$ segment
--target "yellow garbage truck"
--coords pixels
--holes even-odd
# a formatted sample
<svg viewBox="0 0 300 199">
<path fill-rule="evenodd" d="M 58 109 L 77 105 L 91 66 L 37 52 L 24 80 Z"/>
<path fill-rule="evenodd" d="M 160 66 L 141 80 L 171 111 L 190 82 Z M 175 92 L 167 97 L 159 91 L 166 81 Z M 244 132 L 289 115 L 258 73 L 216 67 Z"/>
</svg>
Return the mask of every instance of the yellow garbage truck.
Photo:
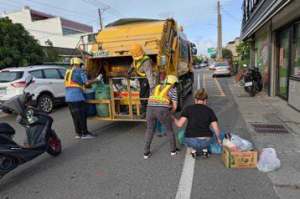
<svg viewBox="0 0 300 199">
<path fill-rule="evenodd" d="M 133 19 L 121 19 L 109 24 L 102 30 L 100 30 L 93 40 L 92 37 L 81 43 L 78 47 L 85 59 L 86 65 L 86 72 L 89 78 L 94 78 L 101 74 L 103 78 L 103 82 L 99 89 L 100 91 L 96 93 L 96 98 L 87 100 L 87 104 L 93 104 L 97 106 L 98 115 L 90 118 L 91 119 L 118 121 L 145 121 L 138 118 L 140 111 L 140 101 L 145 99 L 139 99 L 139 84 L 138 78 L 146 78 L 135 75 L 130 79 L 126 79 L 126 73 L 133 61 L 131 54 L 130 49 L 133 44 L 138 44 L 142 46 L 145 52 L 151 59 L 156 83 L 161 83 L 167 75 L 176 75 L 179 79 L 181 83 L 177 86 L 178 96 L 178 110 L 181 110 L 183 103 L 183 98 L 192 92 L 193 86 L 193 67 L 192 69 L 193 58 L 197 53 L 196 45 L 189 41 L 183 31 L 183 27 L 178 25 L 174 19 L 159 20 L 153 19 L 143 19 L 135 18 Z"/>
</svg>

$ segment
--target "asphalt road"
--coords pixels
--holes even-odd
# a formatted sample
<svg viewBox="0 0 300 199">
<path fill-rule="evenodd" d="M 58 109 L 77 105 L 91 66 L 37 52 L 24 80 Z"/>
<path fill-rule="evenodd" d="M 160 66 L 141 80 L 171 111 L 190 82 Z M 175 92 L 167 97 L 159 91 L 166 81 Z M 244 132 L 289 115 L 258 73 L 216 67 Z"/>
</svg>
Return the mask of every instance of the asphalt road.
<svg viewBox="0 0 300 199">
<path fill-rule="evenodd" d="M 176 198 L 180 198 L 178 193 L 183 193 L 182 198 L 202 198 L 206 199 L 215 198 L 264 198 L 276 198 L 272 185 L 265 173 L 260 172 L 256 169 L 226 169 L 222 163 L 219 155 L 211 155 L 209 159 L 199 159 L 195 161 L 186 156 L 186 147 L 181 148 L 180 153 L 174 157 L 170 156 L 169 143 L 167 137 L 160 138 L 155 136 L 151 149 L 153 155 L 147 160 L 143 159 L 144 134 L 146 130 L 146 123 L 137 123 L 92 121 L 88 122 L 90 131 L 98 134 L 98 138 L 91 140 L 82 140 L 78 141 L 74 139 L 74 129 L 69 111 L 66 106 L 60 106 L 51 115 L 54 119 L 54 129 L 62 140 L 63 146 L 63 153 L 55 158 L 45 154 L 34 160 L 16 169 L 0 180 L 0 198 L 11 199 L 28 198 L 32 199 L 49 198 L 79 199 L 84 198 L 90 199 L 103 198 Z M 233 81 L 229 78 L 218 78 L 218 81 L 210 79 L 211 72 L 205 69 L 195 71 L 194 89 L 205 86 L 209 93 L 209 106 L 213 108 L 218 117 L 220 129 L 225 132 L 231 132 L 251 141 L 243 120 L 227 85 Z M 15 122 L 15 118 L 11 116 L 0 116 L 0 121 L 9 123 L 16 128 L 17 132 L 15 139 L 21 143 L 24 138 L 24 132 Z M 186 105 L 193 103 L 193 97 L 189 96 L 185 101 Z M 225 95 L 220 95 L 222 90 Z"/>
</svg>

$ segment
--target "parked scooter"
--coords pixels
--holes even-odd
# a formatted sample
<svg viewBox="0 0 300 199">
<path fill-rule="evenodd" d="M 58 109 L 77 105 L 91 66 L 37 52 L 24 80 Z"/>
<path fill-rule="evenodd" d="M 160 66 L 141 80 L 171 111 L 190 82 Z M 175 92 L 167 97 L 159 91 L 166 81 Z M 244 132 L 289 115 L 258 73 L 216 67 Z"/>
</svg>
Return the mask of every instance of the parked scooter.
<svg viewBox="0 0 300 199">
<path fill-rule="evenodd" d="M 258 92 L 262 91 L 263 86 L 262 82 L 262 78 L 261 73 L 260 73 L 258 68 L 256 67 L 250 67 L 248 72 L 244 74 L 244 82 L 245 82 L 244 86 L 244 90 L 250 94 L 250 96 L 254 97 Z M 244 67 L 247 67 L 247 65 L 244 65 Z"/>
<path fill-rule="evenodd" d="M 32 100 L 33 94 L 25 93 L 25 89 L 30 85 L 32 81 L 32 77 L 28 77 L 26 80 L 26 86 L 24 90 L 24 94 L 16 96 L 7 101 L 0 103 L 0 109 L 7 113 L 15 113 L 18 115 L 16 121 L 25 128 L 28 142 L 26 146 L 21 146 L 12 140 L 15 131 L 9 124 L 5 123 L 0 123 L 0 179 L 6 174 L 14 169 L 20 165 L 25 163 L 33 159 L 46 152 L 53 156 L 56 156 L 60 154 L 62 149 L 61 142 L 55 132 L 51 129 L 53 121 L 52 117 L 41 111 L 32 107 L 28 106 Z"/>
</svg>

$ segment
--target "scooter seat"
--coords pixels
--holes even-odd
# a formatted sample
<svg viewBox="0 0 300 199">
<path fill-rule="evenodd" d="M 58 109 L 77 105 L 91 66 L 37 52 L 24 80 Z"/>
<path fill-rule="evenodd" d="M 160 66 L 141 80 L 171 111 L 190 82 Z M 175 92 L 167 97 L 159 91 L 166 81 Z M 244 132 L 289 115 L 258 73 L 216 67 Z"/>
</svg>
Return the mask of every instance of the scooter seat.
<svg viewBox="0 0 300 199">
<path fill-rule="evenodd" d="M 11 135 L 11 136 L 15 134 L 15 131 L 9 124 L 5 123 L 0 123 L 0 134 L 6 134 Z"/>
</svg>

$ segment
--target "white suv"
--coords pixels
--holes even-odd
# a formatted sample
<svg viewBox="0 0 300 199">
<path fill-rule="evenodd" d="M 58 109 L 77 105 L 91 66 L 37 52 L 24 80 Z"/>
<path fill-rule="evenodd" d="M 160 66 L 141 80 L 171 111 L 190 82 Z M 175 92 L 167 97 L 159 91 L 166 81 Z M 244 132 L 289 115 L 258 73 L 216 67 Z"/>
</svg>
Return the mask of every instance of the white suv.
<svg viewBox="0 0 300 199">
<path fill-rule="evenodd" d="M 10 68 L 0 70 L 0 100 L 5 101 L 17 95 L 22 94 L 25 86 L 25 78 L 29 76 L 33 76 L 33 83 L 25 90 L 34 94 L 32 105 L 35 106 L 48 113 L 52 111 L 55 104 L 61 103 L 65 101 L 65 94 L 64 77 L 66 70 L 65 68 L 58 66 L 30 66 L 26 67 L 22 67 Z"/>
</svg>

